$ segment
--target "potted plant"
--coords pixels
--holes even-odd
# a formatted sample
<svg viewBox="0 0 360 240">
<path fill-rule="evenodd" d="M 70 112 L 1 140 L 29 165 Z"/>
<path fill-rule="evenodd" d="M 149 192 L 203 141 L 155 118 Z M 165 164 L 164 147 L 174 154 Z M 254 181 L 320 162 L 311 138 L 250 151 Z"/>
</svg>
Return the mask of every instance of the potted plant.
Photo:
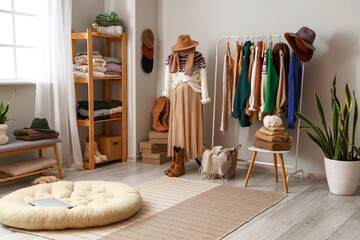
<svg viewBox="0 0 360 240">
<path fill-rule="evenodd" d="M 353 93 L 354 103 L 347 83 L 345 87 L 345 104 L 343 108 L 336 94 L 336 75 L 331 86 L 331 101 L 332 127 L 328 126 L 324 115 L 323 106 L 315 90 L 315 101 L 318 114 L 322 126 L 315 126 L 310 119 L 304 115 L 299 113 L 295 113 L 296 116 L 307 124 L 307 126 L 302 126 L 301 129 L 312 129 L 313 133 L 306 131 L 307 136 L 322 149 L 324 155 L 325 169 L 328 185 L 331 193 L 339 195 L 351 195 L 355 193 L 360 177 L 360 149 L 355 146 L 355 134 L 359 119 L 358 106 L 354 90 Z M 351 111 L 354 104 L 354 112 L 351 117 Z M 349 135 L 350 127 L 351 129 L 351 140 Z M 350 122 L 352 118 L 352 127 Z"/>
<path fill-rule="evenodd" d="M 5 107 L 2 101 L 0 104 L 0 145 L 3 145 L 7 143 L 9 139 L 6 135 L 6 133 L 8 126 L 6 124 L 9 119 L 7 118 L 7 114 L 9 110 L 10 106 L 9 105 L 11 102 L 14 96 L 15 92 L 15 90 L 14 90 L 7 105 Z"/>
</svg>

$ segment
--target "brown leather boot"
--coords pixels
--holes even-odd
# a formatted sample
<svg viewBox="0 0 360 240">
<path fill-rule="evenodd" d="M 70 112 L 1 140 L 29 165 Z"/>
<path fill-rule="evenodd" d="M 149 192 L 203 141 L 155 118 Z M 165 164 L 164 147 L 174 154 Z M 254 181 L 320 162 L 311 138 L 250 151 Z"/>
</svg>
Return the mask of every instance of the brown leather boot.
<svg viewBox="0 0 360 240">
<path fill-rule="evenodd" d="M 174 167 L 175 163 L 175 154 L 176 146 L 174 146 L 173 149 L 173 153 L 172 158 L 171 165 L 168 169 L 163 172 L 167 175 L 168 175 L 168 173 L 172 171 Z"/>
<path fill-rule="evenodd" d="M 175 164 L 173 169 L 168 174 L 169 177 L 178 177 L 185 174 L 185 170 L 184 153 L 184 148 L 182 148 L 177 152 L 175 152 Z"/>
<path fill-rule="evenodd" d="M 167 131 L 167 129 L 162 126 L 160 120 L 160 115 L 161 113 L 164 109 L 166 103 L 165 100 L 166 97 L 162 96 L 163 97 L 159 97 L 155 102 L 152 111 L 153 122 L 152 126 L 155 131 L 161 131 L 159 132 Z"/>
<path fill-rule="evenodd" d="M 163 111 L 161 112 L 160 117 L 161 124 L 167 132 L 169 129 L 169 128 L 167 124 L 167 118 L 169 114 L 169 99 L 167 97 L 163 97 L 165 98 L 165 105 Z"/>
</svg>

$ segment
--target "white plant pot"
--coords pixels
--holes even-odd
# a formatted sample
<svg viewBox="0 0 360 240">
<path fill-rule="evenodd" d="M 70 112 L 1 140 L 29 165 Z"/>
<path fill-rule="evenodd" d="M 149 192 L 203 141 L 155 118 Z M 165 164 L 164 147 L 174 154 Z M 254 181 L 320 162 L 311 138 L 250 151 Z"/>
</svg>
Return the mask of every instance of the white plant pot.
<svg viewBox="0 0 360 240">
<path fill-rule="evenodd" d="M 9 139 L 6 134 L 6 133 L 8 126 L 9 125 L 4 124 L 0 124 L 0 145 L 3 145 L 7 143 Z"/>
<path fill-rule="evenodd" d="M 338 195 L 353 195 L 357 188 L 360 178 L 360 161 L 342 161 L 329 159 L 324 156 L 325 169 L 328 185 L 331 193 Z"/>
</svg>

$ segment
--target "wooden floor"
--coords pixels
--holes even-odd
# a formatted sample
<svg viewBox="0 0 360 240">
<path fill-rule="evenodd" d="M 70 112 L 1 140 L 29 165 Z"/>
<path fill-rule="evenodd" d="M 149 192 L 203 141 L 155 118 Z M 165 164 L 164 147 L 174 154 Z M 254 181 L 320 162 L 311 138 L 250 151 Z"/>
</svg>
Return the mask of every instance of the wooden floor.
<svg viewBox="0 0 360 240">
<path fill-rule="evenodd" d="M 293 178 L 288 182 L 289 192 L 287 197 L 275 206 L 264 212 L 229 235 L 224 239 L 293 239 L 360 239 L 360 187 L 354 196 L 337 196 L 329 193 L 326 181 L 321 180 Z M 67 171 L 64 175 L 64 180 L 74 181 L 85 180 L 98 180 L 117 181 L 129 184 L 134 185 L 162 176 L 165 169 L 169 167 L 170 162 L 162 165 L 154 165 L 129 162 L 123 163 L 122 162 L 105 164 L 92 171 L 87 170 L 77 171 Z M 280 176 L 278 185 L 275 183 L 273 173 L 253 171 L 249 183 L 248 187 L 256 189 L 280 192 L 284 191 Z M 29 186 L 29 182 L 35 177 L 30 177 L 0 184 L 0 197 L 20 188 Z M 0 239 L 19 240 L 17 239 L 35 240 L 44 239 L 36 236 L 10 231 L 5 226 L 0 224 Z M 244 184 L 247 169 L 237 168 L 235 179 L 223 183 L 235 186 L 243 186 Z M 202 180 L 197 172 L 198 166 L 195 162 L 191 162 L 186 165 L 186 175 L 181 177 L 194 180 Z M 217 180 L 215 181 L 220 183 L 223 181 Z"/>
</svg>

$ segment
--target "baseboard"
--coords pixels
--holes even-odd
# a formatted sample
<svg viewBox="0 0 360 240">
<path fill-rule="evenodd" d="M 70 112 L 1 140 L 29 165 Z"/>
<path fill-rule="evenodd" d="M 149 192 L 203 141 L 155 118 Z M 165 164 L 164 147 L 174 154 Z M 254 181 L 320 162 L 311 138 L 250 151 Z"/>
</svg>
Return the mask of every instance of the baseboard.
<svg viewBox="0 0 360 240">
<path fill-rule="evenodd" d="M 128 162 L 137 162 L 139 157 L 140 156 L 128 156 L 127 159 Z"/>
<path fill-rule="evenodd" d="M 274 168 L 273 163 L 261 162 L 255 162 L 253 168 L 255 170 L 274 173 Z M 319 179 L 326 179 L 326 177 L 325 173 L 314 172 L 304 171 L 304 175 L 303 176 L 304 178 Z M 238 159 L 238 166 L 241 168 L 248 168 L 249 166 L 251 161 L 249 160 Z M 285 166 L 285 169 L 286 173 L 290 173 L 294 172 L 294 167 L 290 166 Z M 292 176 L 301 177 L 301 174 L 297 174 Z M 278 172 L 282 172 L 280 170 L 280 166 L 278 163 Z"/>
</svg>

